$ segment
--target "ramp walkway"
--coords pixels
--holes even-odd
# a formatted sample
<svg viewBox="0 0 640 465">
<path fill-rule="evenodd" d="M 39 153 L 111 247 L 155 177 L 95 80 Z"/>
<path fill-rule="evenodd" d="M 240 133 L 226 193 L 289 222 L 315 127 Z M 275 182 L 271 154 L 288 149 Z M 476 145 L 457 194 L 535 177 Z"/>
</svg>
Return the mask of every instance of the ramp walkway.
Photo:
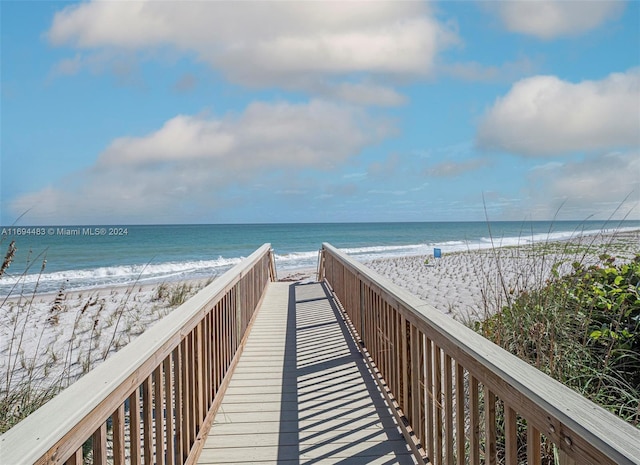
<svg viewBox="0 0 640 465">
<path fill-rule="evenodd" d="M 349 332 L 329 292 L 323 283 L 298 284 L 271 282 L 268 287 L 247 342 L 215 418 L 197 464 L 412 464 L 416 462 Z"/>
<path fill-rule="evenodd" d="M 640 429 L 617 417 L 399 287 L 326 242 L 319 253 L 318 282 L 305 284 L 277 282 L 274 254 L 269 243 L 261 247 L 18 424 L 0 436 L 0 463 L 15 465 L 59 465 L 288 464 L 390 464 L 431 463 L 435 465 L 517 463 L 539 464 L 554 461 L 560 465 L 640 465 Z"/>
</svg>

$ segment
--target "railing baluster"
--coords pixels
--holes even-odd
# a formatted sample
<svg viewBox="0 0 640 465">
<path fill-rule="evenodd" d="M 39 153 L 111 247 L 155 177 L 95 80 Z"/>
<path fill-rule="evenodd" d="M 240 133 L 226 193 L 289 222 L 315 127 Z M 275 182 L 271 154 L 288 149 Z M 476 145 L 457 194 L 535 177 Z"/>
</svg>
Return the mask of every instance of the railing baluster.
<svg viewBox="0 0 640 465">
<path fill-rule="evenodd" d="M 401 400 L 400 405 L 406 416 L 410 415 L 409 385 L 410 381 L 409 352 L 409 347 L 410 341 L 408 337 L 409 331 L 409 323 L 402 315 L 401 326 L 401 353 L 402 385 Z"/>
<path fill-rule="evenodd" d="M 210 310 L 205 317 L 205 326 L 204 341 L 205 345 L 204 356 L 205 365 L 204 380 L 204 388 L 206 404 L 205 403 L 206 411 L 210 410 L 213 400 L 214 394 L 212 384 L 212 364 L 213 356 L 211 348 L 212 346 L 212 341 L 214 337 L 212 331 L 212 325 L 211 321 L 212 313 Z"/>
<path fill-rule="evenodd" d="M 164 437 L 164 389 L 163 391 L 164 384 L 162 364 L 156 368 L 153 374 L 154 400 L 155 432 L 155 463 L 158 465 L 164 465 L 165 461 L 164 444 L 165 444 Z"/>
<path fill-rule="evenodd" d="M 231 319 L 238 313 L 235 310 L 236 306 L 240 305 L 240 300 L 235 291 L 230 298 L 230 305 L 224 308 L 221 316 L 222 332 L 222 348 L 221 379 L 223 378 L 228 362 L 228 354 L 230 350 L 232 334 L 232 327 L 235 326 L 235 319 Z"/>
<path fill-rule="evenodd" d="M 188 348 L 188 336 L 182 340 L 180 345 L 181 357 L 181 378 L 182 384 L 181 393 L 182 397 L 180 402 L 182 406 L 182 425 L 181 429 L 182 437 L 182 452 L 183 462 L 188 457 L 191 446 L 191 437 L 190 418 L 192 414 L 190 408 L 190 397 L 189 372 L 190 370 Z"/>
<path fill-rule="evenodd" d="M 434 410 L 434 404 L 436 403 L 435 380 L 435 352 L 433 349 L 431 339 L 425 338 L 426 377 L 423 389 L 426 395 L 426 412 L 425 423 L 426 423 L 424 443 L 427 454 L 431 461 L 439 465 L 438 456 L 437 452 L 434 446 L 436 437 L 439 434 L 434 427 L 434 417 L 436 413 Z"/>
<path fill-rule="evenodd" d="M 92 437 L 93 465 L 107 465 L 107 432 L 106 423 L 103 423 L 94 433 Z"/>
<path fill-rule="evenodd" d="M 439 465 L 443 463 L 443 414 L 444 416 L 443 405 L 442 378 L 442 353 L 439 347 L 434 342 L 433 347 L 433 394 L 434 416 L 433 421 L 435 432 L 435 453 L 436 463 Z"/>
<path fill-rule="evenodd" d="M 453 361 L 449 355 L 445 353 L 444 376 L 444 384 L 445 420 L 444 424 L 445 432 L 445 443 L 446 465 L 454 465 L 454 422 L 453 413 L 454 409 L 453 404 L 453 393 L 454 387 L 452 365 Z"/>
<path fill-rule="evenodd" d="M 469 396 L 470 431 L 469 435 L 470 451 L 470 459 L 469 461 L 471 465 L 479 465 L 480 461 L 480 423 L 479 400 L 479 388 L 477 379 L 471 375 L 469 378 Z"/>
<path fill-rule="evenodd" d="M 183 445 L 184 426 L 183 418 L 184 414 L 183 407 L 183 388 L 182 365 L 182 351 L 181 353 L 182 344 L 179 344 L 173 351 L 174 398 L 175 420 L 174 424 L 175 428 L 175 463 L 182 463 L 185 457 Z"/>
<path fill-rule="evenodd" d="M 527 426 L 527 465 L 541 465 L 541 440 L 540 433 L 532 424 L 528 423 Z"/>
<path fill-rule="evenodd" d="M 517 416 L 515 411 L 505 403 L 504 405 L 505 421 L 505 463 L 510 464 L 516 464 L 518 455 L 517 438 Z"/>
<path fill-rule="evenodd" d="M 113 459 L 114 465 L 124 465 L 126 460 L 125 455 L 125 407 L 122 403 L 114 412 L 112 418 L 113 426 L 112 430 L 113 438 Z"/>
<path fill-rule="evenodd" d="M 456 361 L 455 391 L 456 403 L 456 451 L 457 465 L 462 465 L 466 463 L 465 460 L 466 442 L 465 437 L 465 384 L 464 380 L 465 378 L 463 366 Z"/>
<path fill-rule="evenodd" d="M 188 382 L 188 388 L 187 392 L 189 411 L 189 442 L 188 446 L 190 451 L 197 435 L 197 415 L 198 415 L 196 394 L 197 390 L 196 381 L 196 375 L 197 371 L 196 367 L 195 344 L 195 330 L 192 330 L 187 337 L 187 348 L 188 370 L 187 374 Z"/>
<path fill-rule="evenodd" d="M 427 388 L 428 382 L 427 376 L 428 376 L 427 370 L 430 369 L 430 362 L 427 358 L 426 347 L 428 341 L 426 336 L 422 331 L 418 329 L 417 336 L 418 336 L 419 362 L 419 372 L 418 370 L 420 392 L 419 403 L 419 415 L 420 435 L 424 442 L 425 438 L 427 438 L 427 405 L 430 405 L 432 400 L 429 396 Z"/>
<path fill-rule="evenodd" d="M 549 422 L 550 434 L 545 440 L 545 450 L 553 443 L 558 457 L 564 464 L 582 463 L 595 464 L 640 463 L 640 443 L 636 429 L 487 340 L 469 328 L 446 316 L 415 296 L 381 276 L 329 244 L 322 245 L 319 275 L 324 277 L 347 315 L 361 315 L 365 321 L 355 327 L 366 351 L 374 361 L 387 388 L 400 407 L 398 420 L 408 442 L 417 438 L 425 449 L 416 453 L 427 452 L 432 463 L 478 464 L 482 460 L 487 464 L 497 463 L 498 455 L 504 451 L 507 464 L 519 460 L 518 441 L 523 441 L 518 428 L 519 418 L 533 420 L 528 429 L 527 452 L 529 463 L 538 465 L 541 461 L 541 434 L 532 425 Z M 504 407 L 505 436 L 498 432 L 496 409 Z M 428 411 L 424 416 L 426 394 Z"/>
<path fill-rule="evenodd" d="M 246 332 L 270 277 L 275 276 L 274 263 L 269 244 L 265 244 L 240 264 L 230 270 L 134 340 L 19 424 L 1 436 L 2 460 L 7 463 L 23 465 L 38 463 L 81 463 L 84 459 L 81 444 L 93 443 L 93 463 L 110 463 L 118 465 L 127 461 L 133 465 L 169 464 L 193 462 L 204 442 L 194 442 L 198 433 L 209 426 L 204 424 L 213 405 L 220 405 L 214 399 L 232 364 L 237 362 L 237 352 L 246 336 Z M 95 432 L 81 425 L 102 425 Z M 71 412 L 64 418 L 59 417 L 59 411 Z"/>
<path fill-rule="evenodd" d="M 143 430 L 143 447 L 144 465 L 149 465 L 153 463 L 153 410 L 152 387 L 152 379 L 149 375 L 144 381 L 142 385 Z"/>
<path fill-rule="evenodd" d="M 175 463 L 175 446 L 174 427 L 175 411 L 173 405 L 173 391 L 175 387 L 174 374 L 172 367 L 172 361 L 173 355 L 171 354 L 166 357 L 163 363 L 164 376 L 165 382 L 164 386 L 166 421 L 166 463 L 170 465 Z"/>
<path fill-rule="evenodd" d="M 130 445 L 131 465 L 141 465 L 141 418 L 140 411 L 141 407 L 140 402 L 140 387 L 137 387 L 130 396 L 129 401 L 130 408 L 129 409 L 130 437 Z"/>
<path fill-rule="evenodd" d="M 496 435 L 496 396 L 489 388 L 485 386 L 485 397 L 484 401 L 485 415 L 485 464 L 491 465 L 495 465 L 497 462 Z"/>
<path fill-rule="evenodd" d="M 409 419 L 413 427 L 416 434 L 423 445 L 425 440 L 423 428 L 420 427 L 422 422 L 420 412 L 420 397 L 424 397 L 420 389 L 420 372 L 419 364 L 420 360 L 419 351 L 418 332 L 416 327 L 412 325 L 410 327 L 410 347 L 411 345 L 410 360 L 411 369 L 410 373 L 411 391 L 410 397 L 411 407 L 411 411 Z"/>
<path fill-rule="evenodd" d="M 194 381 L 195 383 L 194 390 L 196 406 L 195 407 L 195 422 L 194 424 L 196 435 L 199 430 L 199 426 L 204 418 L 205 414 L 203 392 L 203 385 L 202 383 L 204 370 L 203 369 L 204 360 L 203 351 L 202 322 L 196 326 L 194 333 L 194 345 L 195 377 Z"/>
<path fill-rule="evenodd" d="M 393 312 L 394 316 L 394 323 L 393 346 L 393 365 L 394 369 L 393 378 L 391 389 L 394 396 L 397 402 L 399 401 L 398 395 L 402 392 L 401 385 L 401 357 L 400 352 L 401 342 L 401 336 L 400 332 L 401 328 L 401 318 L 399 313 L 395 307 Z"/>
<path fill-rule="evenodd" d="M 382 375 L 385 379 L 389 379 L 390 371 L 391 343 L 389 337 L 390 332 L 389 329 L 389 305 L 386 301 L 382 301 L 382 309 L 383 313 L 382 318 L 382 333 L 384 345 L 383 359 L 383 363 L 384 369 Z"/>
<path fill-rule="evenodd" d="M 363 341 L 368 350 L 370 354 L 374 346 L 374 334 L 373 327 L 375 319 L 372 314 L 374 309 L 372 301 L 373 296 L 373 292 L 371 288 L 367 286 L 367 290 L 365 296 L 365 308 L 367 309 L 364 315 L 365 321 L 364 323 L 365 327 L 365 333 L 363 336 Z"/>
<path fill-rule="evenodd" d="M 214 347 L 215 355 L 214 359 L 215 389 L 217 395 L 221 381 L 221 348 L 223 333 L 221 323 L 221 316 L 223 309 L 227 304 L 228 296 L 228 292 L 224 297 L 221 302 L 219 302 L 215 309 L 214 320 L 214 326 L 215 332 L 218 336 L 214 342 Z"/>
</svg>

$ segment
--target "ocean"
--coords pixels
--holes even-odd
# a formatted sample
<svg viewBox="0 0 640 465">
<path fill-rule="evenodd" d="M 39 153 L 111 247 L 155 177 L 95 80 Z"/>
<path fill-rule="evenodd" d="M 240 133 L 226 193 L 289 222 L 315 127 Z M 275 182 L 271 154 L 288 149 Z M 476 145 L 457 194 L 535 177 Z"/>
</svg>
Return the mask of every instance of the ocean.
<svg viewBox="0 0 640 465">
<path fill-rule="evenodd" d="M 596 234 L 601 231 L 640 229 L 640 221 L 611 222 L 593 221 L 537 221 L 533 222 L 453 222 L 375 223 L 281 224 L 86 226 L 0 227 L 0 254 L 4 257 L 13 239 L 17 248 L 13 261 L 0 281 L 0 295 L 54 292 L 62 288 L 68 290 L 214 277 L 223 273 L 265 243 L 270 243 L 275 253 L 277 270 L 280 275 L 300 269 L 316 269 L 318 252 L 323 242 L 328 242 L 361 261 L 402 256 L 431 254 L 434 248 L 440 248 L 443 253 L 497 246 L 525 244 L 538 241 L 563 240 L 579 234 Z"/>
</svg>

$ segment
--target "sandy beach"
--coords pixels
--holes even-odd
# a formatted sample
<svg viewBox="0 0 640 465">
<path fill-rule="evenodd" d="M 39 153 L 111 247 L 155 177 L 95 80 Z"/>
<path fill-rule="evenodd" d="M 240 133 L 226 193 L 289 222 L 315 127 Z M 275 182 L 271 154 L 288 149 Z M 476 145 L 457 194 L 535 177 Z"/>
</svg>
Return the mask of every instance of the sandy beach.
<svg viewBox="0 0 640 465">
<path fill-rule="evenodd" d="M 183 301 L 207 285 L 206 280 L 116 287 L 10 298 L 0 302 L 0 385 L 3 389 L 25 382 L 37 385 L 66 384 L 86 372 L 139 335 Z M 443 313 L 464 322 L 481 318 L 488 311 L 494 311 L 505 303 L 506 296 L 540 285 L 548 278 L 555 263 L 561 263 L 560 272 L 570 271 L 572 262 L 595 263 L 603 252 L 627 261 L 640 251 L 640 230 L 612 235 L 587 236 L 568 241 L 448 253 L 444 248 L 442 258 L 436 259 L 431 256 L 415 256 L 371 261 L 364 264 L 415 294 Z M 295 282 L 316 280 L 316 268 L 279 273 L 279 280 Z"/>
<path fill-rule="evenodd" d="M 31 295 L 13 296 L 0 300 L 0 391 L 24 383 L 39 386 L 65 385 L 84 374 L 135 338 L 181 303 L 206 285 L 208 281 L 187 281 L 182 282 L 98 288 L 87 290 Z"/>
<path fill-rule="evenodd" d="M 600 263 L 599 255 L 604 253 L 616 257 L 616 262 L 632 259 L 640 250 L 640 230 L 615 234 L 579 237 L 572 240 L 510 247 L 499 247 L 452 253 L 448 253 L 444 250 L 441 258 L 435 259 L 431 256 L 407 257 L 369 262 L 365 264 L 398 285 L 412 292 L 441 312 L 449 315 L 462 322 L 468 322 L 483 318 L 487 312 L 492 313 L 506 304 L 507 297 L 543 284 L 550 277 L 553 266 L 560 262 L 559 273 L 571 272 L 573 262 L 588 264 Z"/>
<path fill-rule="evenodd" d="M 364 264 L 399 286 L 408 290 L 443 313 L 463 322 L 473 321 L 483 318 L 487 312 L 492 313 L 506 303 L 505 288 L 510 295 L 516 295 L 521 291 L 534 288 L 549 279 L 554 264 L 560 263 L 559 272 L 566 273 L 572 270 L 572 263 L 594 264 L 600 262 L 599 255 L 606 254 L 616 257 L 616 263 L 632 259 L 636 254 L 640 254 L 640 230 L 580 237 L 565 241 L 538 243 L 519 246 L 501 247 L 496 243 L 495 247 L 449 253 L 443 248 L 441 258 L 435 259 L 432 254 L 368 261 Z M 303 282 L 316 279 L 316 269 L 307 269 L 289 273 L 278 277 L 282 280 Z"/>
</svg>

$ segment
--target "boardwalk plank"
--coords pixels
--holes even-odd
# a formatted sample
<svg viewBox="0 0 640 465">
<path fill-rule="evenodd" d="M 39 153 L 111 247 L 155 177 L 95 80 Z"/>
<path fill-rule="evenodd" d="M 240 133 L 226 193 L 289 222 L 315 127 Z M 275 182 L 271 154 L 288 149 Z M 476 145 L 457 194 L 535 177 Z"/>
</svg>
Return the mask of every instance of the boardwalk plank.
<svg viewBox="0 0 640 465">
<path fill-rule="evenodd" d="M 245 463 L 270 464 L 335 464 L 350 465 L 367 464 L 416 463 L 357 348 L 351 339 L 342 319 L 324 286 L 319 283 L 301 284 L 271 283 L 258 313 L 244 351 L 215 418 L 198 463 L 203 465 Z"/>
</svg>

